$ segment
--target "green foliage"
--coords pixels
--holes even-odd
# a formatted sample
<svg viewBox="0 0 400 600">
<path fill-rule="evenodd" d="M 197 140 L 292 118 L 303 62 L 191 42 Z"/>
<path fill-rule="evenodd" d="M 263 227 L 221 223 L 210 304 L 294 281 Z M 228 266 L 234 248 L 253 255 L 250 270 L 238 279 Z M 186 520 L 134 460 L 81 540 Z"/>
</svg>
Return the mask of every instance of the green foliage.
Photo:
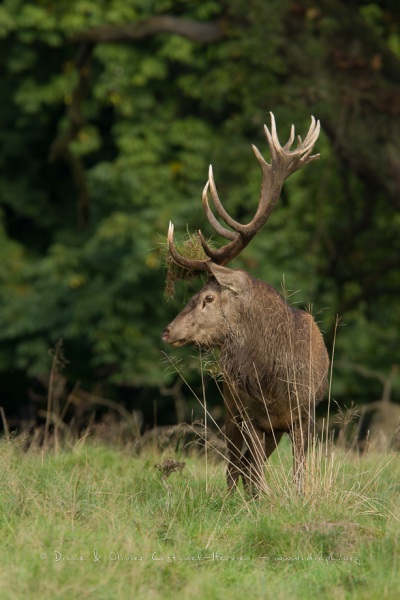
<svg viewBox="0 0 400 600">
<path fill-rule="evenodd" d="M 309 56 L 329 56 L 324 38 L 313 35 L 317 16 L 307 8 L 298 37 L 288 44 L 293 8 L 288 0 L 245 2 L 198 2 L 173 0 L 96 2 L 89 0 L 5 0 L 0 7 L 0 62 L 3 105 L 0 120 L 3 143 L 0 155 L 0 371 L 5 374 L 15 370 L 32 378 L 49 371 L 49 350 L 60 337 L 65 341 L 71 380 L 83 377 L 90 387 L 98 383 L 154 388 L 166 380 L 158 334 L 183 303 L 163 303 L 164 270 L 158 247 L 171 219 L 180 233 L 200 229 L 212 234 L 201 210 L 201 194 L 212 161 L 218 189 L 227 211 L 245 223 L 253 217 L 259 192 L 260 170 L 250 148 L 253 142 L 267 155 L 262 126 L 273 109 L 282 141 L 294 120 L 299 133 L 306 131 L 310 112 L 330 114 L 332 85 L 322 68 L 315 73 L 315 81 L 308 82 Z M 332 344 L 335 312 L 344 313 L 345 328 L 340 329 L 337 348 L 349 359 L 386 371 L 389 362 L 400 362 L 394 331 L 400 326 L 400 309 L 394 292 L 400 286 L 398 270 L 385 270 L 386 282 L 377 283 L 379 267 L 387 262 L 385 241 L 395 253 L 399 251 L 399 218 L 381 191 L 372 193 L 358 175 L 347 172 L 332 150 L 330 138 L 322 135 L 317 146 L 323 158 L 287 181 L 280 204 L 267 227 L 235 263 L 285 291 L 298 306 L 311 302 Z M 95 26 L 125 24 L 166 12 L 199 21 L 221 19 L 225 37 L 219 43 L 203 44 L 175 35 L 161 34 L 133 43 L 98 43 L 83 73 L 77 67 L 84 44 L 74 42 L 74 36 Z M 392 49 L 398 44 L 398 30 L 381 8 L 364 1 L 361 12 Z M 368 129 L 357 123 L 352 133 L 359 144 L 368 147 Z M 68 154 L 55 152 L 63 137 L 69 137 Z M 76 96 L 82 76 L 87 76 L 78 109 Z M 326 37 L 337 22 L 324 20 L 322 31 Z M 374 292 L 362 296 L 369 271 Z M 346 379 L 339 381 L 340 397 L 346 397 Z M 368 400 L 368 386 L 358 394 Z"/>
<path fill-rule="evenodd" d="M 27 598 L 80 598 L 84 595 L 99 598 L 171 598 L 179 592 L 181 598 L 220 598 L 228 594 L 238 600 L 248 593 L 255 599 L 291 598 L 300 600 L 324 594 L 327 598 L 395 598 L 399 588 L 399 556 L 400 544 L 398 490 L 399 464 L 386 455 L 371 454 L 362 460 L 354 456 L 341 457 L 343 475 L 330 488 L 308 496 L 306 500 L 291 493 L 291 482 L 284 484 L 291 462 L 290 444 L 281 449 L 281 463 L 275 461 L 267 473 L 272 495 L 248 502 L 240 493 L 226 498 L 222 464 L 209 460 L 207 469 L 203 458 L 194 455 L 182 457 L 186 464 L 181 473 L 172 473 L 165 484 L 155 466 L 166 458 L 150 451 L 139 456 L 126 449 L 108 447 L 82 440 L 72 448 L 55 454 L 32 450 L 22 454 L 23 439 L 12 440 L 0 439 L 0 464 L 2 475 L 0 491 L 0 519 L 2 576 L 0 580 L 0 596 L 8 600 Z M 276 483 L 279 472 L 282 484 Z"/>
</svg>

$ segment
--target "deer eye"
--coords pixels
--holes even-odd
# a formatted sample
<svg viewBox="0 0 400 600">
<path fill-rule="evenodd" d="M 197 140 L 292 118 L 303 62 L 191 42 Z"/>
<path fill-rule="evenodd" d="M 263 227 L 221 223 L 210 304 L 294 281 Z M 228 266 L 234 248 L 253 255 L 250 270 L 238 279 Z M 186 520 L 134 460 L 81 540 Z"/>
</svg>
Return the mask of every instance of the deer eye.
<svg viewBox="0 0 400 600">
<path fill-rule="evenodd" d="M 212 295 L 208 295 L 206 296 L 205 297 L 203 303 L 203 307 L 206 303 L 210 303 L 214 301 L 214 296 Z"/>
</svg>

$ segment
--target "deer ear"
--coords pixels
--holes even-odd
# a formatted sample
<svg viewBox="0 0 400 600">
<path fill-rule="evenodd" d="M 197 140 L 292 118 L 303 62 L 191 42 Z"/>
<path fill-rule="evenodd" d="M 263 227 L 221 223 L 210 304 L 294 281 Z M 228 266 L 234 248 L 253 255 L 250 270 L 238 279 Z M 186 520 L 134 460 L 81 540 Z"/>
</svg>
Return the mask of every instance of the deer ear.
<svg viewBox="0 0 400 600">
<path fill-rule="evenodd" d="M 243 291 L 246 287 L 248 282 L 246 276 L 244 272 L 239 270 L 234 270 L 226 267 L 220 266 L 210 261 L 208 264 L 208 267 L 211 273 L 215 278 L 220 285 L 231 290 L 231 291 L 235 293 L 239 293 Z"/>
</svg>

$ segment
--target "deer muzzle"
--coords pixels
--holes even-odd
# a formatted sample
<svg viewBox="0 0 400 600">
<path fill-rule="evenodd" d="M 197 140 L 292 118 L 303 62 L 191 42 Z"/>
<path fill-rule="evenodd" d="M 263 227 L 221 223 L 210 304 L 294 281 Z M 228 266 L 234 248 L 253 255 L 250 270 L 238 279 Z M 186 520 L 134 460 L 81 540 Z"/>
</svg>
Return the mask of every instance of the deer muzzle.
<svg viewBox="0 0 400 600">
<path fill-rule="evenodd" d="M 173 346 L 178 347 L 184 345 L 186 342 L 186 338 L 174 339 L 171 335 L 171 331 L 169 327 L 166 327 L 163 332 L 161 337 L 163 341 Z"/>
</svg>

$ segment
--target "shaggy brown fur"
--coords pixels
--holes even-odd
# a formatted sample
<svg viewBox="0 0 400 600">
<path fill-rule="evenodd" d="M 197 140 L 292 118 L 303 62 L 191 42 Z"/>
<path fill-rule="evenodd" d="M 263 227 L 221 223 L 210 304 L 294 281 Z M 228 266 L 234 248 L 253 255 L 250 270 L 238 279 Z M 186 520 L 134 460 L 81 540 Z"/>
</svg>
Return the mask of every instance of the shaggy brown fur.
<svg viewBox="0 0 400 600">
<path fill-rule="evenodd" d="M 191 299 L 183 310 L 163 332 L 163 341 L 176 346 L 191 344 L 206 348 L 219 348 L 221 352 L 220 365 L 224 380 L 224 396 L 226 408 L 226 432 L 229 460 L 227 476 L 229 489 L 233 488 L 241 474 L 245 486 L 255 490 L 265 486 L 263 471 L 265 460 L 273 451 L 284 433 L 292 437 L 294 461 L 294 479 L 300 489 L 302 484 L 306 450 L 314 419 L 315 408 L 326 392 L 329 358 L 320 331 L 311 315 L 304 311 L 291 307 L 275 289 L 245 272 L 216 265 L 210 262 L 209 267 L 212 274 L 208 283 Z"/>
</svg>

